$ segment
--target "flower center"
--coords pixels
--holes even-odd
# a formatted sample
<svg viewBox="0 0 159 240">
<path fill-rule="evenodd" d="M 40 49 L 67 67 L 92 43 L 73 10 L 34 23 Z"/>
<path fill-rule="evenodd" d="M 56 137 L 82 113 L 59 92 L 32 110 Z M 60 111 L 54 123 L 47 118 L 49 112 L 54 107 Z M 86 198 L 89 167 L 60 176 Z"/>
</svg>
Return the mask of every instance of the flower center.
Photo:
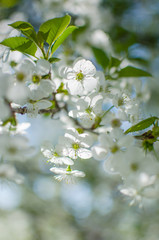
<svg viewBox="0 0 159 240">
<path fill-rule="evenodd" d="M 53 156 L 55 157 L 59 157 L 59 154 L 56 152 L 54 152 Z"/>
<path fill-rule="evenodd" d="M 120 148 L 116 145 L 115 145 L 110 148 L 110 149 L 113 154 L 117 152 L 119 149 Z"/>
<path fill-rule="evenodd" d="M 73 149 L 78 150 L 79 148 L 79 144 L 77 143 L 73 143 L 72 145 Z"/>
<path fill-rule="evenodd" d="M 84 133 L 84 130 L 81 128 L 76 128 L 77 132 L 80 134 Z"/>
<path fill-rule="evenodd" d="M 10 66 L 14 68 L 15 66 L 16 68 L 17 64 L 15 61 L 11 61 L 10 64 Z"/>
<path fill-rule="evenodd" d="M 67 174 L 66 172 L 67 175 L 71 174 L 72 169 L 71 168 L 69 164 L 66 170 Z"/>
<path fill-rule="evenodd" d="M 132 171 L 136 172 L 138 169 L 138 164 L 136 163 L 132 163 L 130 167 Z"/>
<path fill-rule="evenodd" d="M 118 101 L 118 106 L 123 106 L 124 104 L 124 99 L 123 98 L 119 98 Z"/>
<path fill-rule="evenodd" d="M 78 81 L 82 81 L 84 77 L 83 73 L 80 71 L 80 72 L 76 74 L 76 80 Z"/>
<path fill-rule="evenodd" d="M 22 72 L 18 72 L 16 75 L 17 80 L 20 82 L 22 82 L 24 80 L 25 76 L 26 75 Z"/>
<path fill-rule="evenodd" d="M 113 119 L 111 122 L 111 124 L 113 128 L 118 127 L 122 126 L 121 125 L 121 124 L 120 120 L 116 118 L 117 119 Z"/>
<path fill-rule="evenodd" d="M 8 150 L 9 153 L 12 154 L 16 154 L 17 150 L 17 148 L 15 147 L 9 147 Z"/>
<path fill-rule="evenodd" d="M 39 83 L 41 78 L 39 78 L 41 77 L 37 75 L 33 75 L 32 78 L 32 82 L 36 84 L 38 84 Z"/>
</svg>

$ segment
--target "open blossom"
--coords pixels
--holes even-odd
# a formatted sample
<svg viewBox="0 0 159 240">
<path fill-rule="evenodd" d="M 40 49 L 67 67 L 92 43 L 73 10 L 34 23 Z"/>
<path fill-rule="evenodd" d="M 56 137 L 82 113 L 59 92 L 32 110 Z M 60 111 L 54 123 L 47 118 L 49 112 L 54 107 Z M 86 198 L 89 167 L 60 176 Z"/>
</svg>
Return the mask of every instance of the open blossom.
<svg viewBox="0 0 159 240">
<path fill-rule="evenodd" d="M 153 155 L 144 155 L 144 154 L 143 150 L 139 148 L 134 146 L 130 146 L 125 152 L 119 152 L 116 156 L 111 155 L 106 161 L 105 163 L 105 167 L 106 171 L 114 173 L 119 173 L 124 180 L 124 181 L 130 185 L 130 186 L 135 184 L 134 183 L 138 184 L 141 173 L 150 176 L 158 174 L 159 165 L 155 158 L 154 160 Z M 141 183 L 145 185 L 145 182 Z"/>
<path fill-rule="evenodd" d="M 74 63 L 73 68 L 67 67 L 63 70 L 62 75 L 66 80 L 66 86 L 71 95 L 84 95 L 90 92 L 95 89 L 96 89 L 98 81 L 98 79 L 96 76 L 96 69 L 94 65 L 93 65 L 91 61 L 83 59 L 77 59 Z"/>
<path fill-rule="evenodd" d="M 70 167 L 69 165 L 67 169 L 62 168 L 58 168 L 54 167 L 50 169 L 50 171 L 58 175 L 59 176 L 55 176 L 55 179 L 59 181 L 65 180 L 64 181 L 67 183 L 74 183 L 77 177 L 85 177 L 85 173 L 81 171 L 76 170 L 72 170 Z"/>
<path fill-rule="evenodd" d="M 28 143 L 28 139 L 25 136 L 17 134 L 15 135 L 10 135 L 7 133 L 5 133 L 0 135 L 0 155 L 2 158 L 3 159 L 9 161 L 25 161 L 33 152 L 33 148 L 30 147 Z"/>
<path fill-rule="evenodd" d="M 0 167 L 0 179 L 11 181 L 13 181 L 17 183 L 18 184 L 22 183 L 24 181 L 24 177 L 20 174 L 17 171 L 15 167 L 9 164 L 1 164 Z"/>
<path fill-rule="evenodd" d="M 84 142 L 88 145 L 86 146 L 89 147 L 94 144 L 94 143 L 97 139 L 97 136 L 90 132 L 85 131 L 83 128 L 78 128 L 68 127 L 66 132 L 65 135 L 65 136 L 72 135 L 76 138 L 83 142 Z"/>
<path fill-rule="evenodd" d="M 43 98 L 48 97 L 56 88 L 55 84 L 54 83 L 50 78 L 51 71 L 51 67 L 50 63 L 47 60 L 43 59 L 39 59 L 36 64 L 28 60 L 23 61 L 21 65 L 16 69 L 16 76 L 18 80 L 20 80 L 26 84 L 28 89 L 28 97 L 32 100 L 39 100 Z"/>
<path fill-rule="evenodd" d="M 11 101 L 17 104 L 19 104 L 24 105 L 27 101 L 28 95 L 28 91 L 29 93 L 27 86 L 22 82 L 14 81 L 8 90 L 7 94 L 7 98 Z"/>
<path fill-rule="evenodd" d="M 132 136 L 126 135 L 124 134 L 123 130 L 116 128 L 115 128 L 108 134 L 104 134 L 104 133 L 99 136 L 99 142 L 100 142 L 102 146 L 106 146 L 107 149 L 113 154 L 120 150 L 124 150 L 130 146 L 131 144 L 132 146 L 133 140 L 134 140 Z"/>
<path fill-rule="evenodd" d="M 59 143 L 58 146 L 61 150 L 63 155 L 66 156 L 67 156 L 73 159 L 77 159 L 78 157 L 82 159 L 88 159 L 92 157 L 92 152 L 88 149 L 90 146 L 89 142 L 88 142 L 83 138 L 72 133 L 65 133 L 65 134 L 64 138 L 62 135 L 59 139 Z"/>
<path fill-rule="evenodd" d="M 42 109 L 46 109 L 52 106 L 52 103 L 50 101 L 46 100 L 41 100 L 37 101 L 31 101 L 28 103 L 27 104 L 27 113 L 28 117 L 34 118 L 37 117 L 38 113 L 39 110 Z"/>
<path fill-rule="evenodd" d="M 62 164 L 69 165 L 73 165 L 74 163 L 69 157 L 63 156 L 62 157 L 62 152 L 60 150 L 57 146 L 53 147 L 54 146 L 44 146 L 46 147 L 42 147 L 41 150 L 44 156 L 49 159 L 48 161 L 55 164 L 62 165 Z"/>
<path fill-rule="evenodd" d="M 154 189 L 154 185 L 156 180 L 156 176 L 155 175 L 149 176 L 148 174 L 144 173 L 140 173 L 138 177 L 134 177 L 134 181 L 131 184 L 126 182 L 123 186 L 120 187 L 120 192 L 126 196 L 131 200 L 130 203 L 130 205 L 135 205 L 133 204 L 139 203 L 139 206 L 142 206 L 142 200 L 147 197 L 147 193 L 153 189 Z"/>
<path fill-rule="evenodd" d="M 77 100 L 76 104 L 76 108 L 78 109 L 71 110 L 69 113 L 69 116 L 79 119 L 83 127 L 89 128 L 94 124 L 97 117 L 101 115 L 103 111 L 102 110 L 103 97 L 99 94 L 95 93 L 93 93 L 89 95 L 81 98 Z"/>
<path fill-rule="evenodd" d="M 49 77 L 45 77 L 45 79 L 41 78 L 44 76 L 49 74 L 51 69 L 50 68 L 50 63 L 43 59 L 39 59 L 41 60 L 38 60 L 35 68 L 32 75 L 32 81 L 28 86 L 29 90 L 30 90 L 29 94 L 29 98 L 33 100 L 39 100 L 45 97 L 47 97 L 54 91 L 56 87 L 52 80 L 49 79 Z"/>
<path fill-rule="evenodd" d="M 133 137 L 128 135 L 124 135 L 123 131 L 121 129 L 115 128 L 109 133 L 103 133 L 99 135 L 99 144 L 92 147 L 92 151 L 94 158 L 98 160 L 102 160 L 106 157 L 108 153 L 112 154 L 111 158 L 117 158 L 116 154 L 121 153 L 119 152 L 124 151 L 128 148 L 133 144 Z"/>
</svg>

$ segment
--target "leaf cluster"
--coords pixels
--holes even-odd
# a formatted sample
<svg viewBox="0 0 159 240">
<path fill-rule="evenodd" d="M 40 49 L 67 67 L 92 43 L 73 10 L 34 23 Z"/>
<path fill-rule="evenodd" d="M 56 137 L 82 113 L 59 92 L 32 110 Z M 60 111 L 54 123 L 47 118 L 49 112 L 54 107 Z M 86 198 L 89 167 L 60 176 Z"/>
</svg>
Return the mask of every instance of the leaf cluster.
<svg viewBox="0 0 159 240">
<path fill-rule="evenodd" d="M 112 79 L 110 80 L 115 80 L 119 78 L 125 77 L 129 78 L 130 77 L 151 77 L 152 75 L 148 72 L 144 70 L 137 68 L 133 66 L 127 66 L 123 68 L 120 68 L 120 65 L 122 62 L 123 61 L 115 57 L 109 57 L 103 49 L 95 47 L 92 47 L 92 50 L 94 55 L 97 62 L 102 68 L 103 70 L 108 72 L 107 78 Z M 115 68 L 117 70 L 115 71 L 116 77 L 112 77 L 109 73 L 109 72 L 111 68 Z"/>
<path fill-rule="evenodd" d="M 13 28 L 19 31 L 20 31 L 23 36 L 15 37 L 8 38 L 3 40 L 0 44 L 10 48 L 10 50 L 15 51 L 19 51 L 23 53 L 34 57 L 37 58 L 36 54 L 38 47 L 41 51 L 44 59 L 49 60 L 51 63 L 59 61 L 60 59 L 52 57 L 54 53 L 68 36 L 78 27 L 74 26 L 68 26 L 72 18 L 68 15 L 63 16 L 65 17 L 55 18 L 47 21 L 43 23 L 40 27 L 38 32 L 36 33 L 35 29 L 34 28 L 30 23 L 22 21 L 18 21 L 11 24 L 9 25 Z M 44 46 L 44 45 L 46 42 L 49 46 L 46 53 L 45 51 Z"/>
</svg>

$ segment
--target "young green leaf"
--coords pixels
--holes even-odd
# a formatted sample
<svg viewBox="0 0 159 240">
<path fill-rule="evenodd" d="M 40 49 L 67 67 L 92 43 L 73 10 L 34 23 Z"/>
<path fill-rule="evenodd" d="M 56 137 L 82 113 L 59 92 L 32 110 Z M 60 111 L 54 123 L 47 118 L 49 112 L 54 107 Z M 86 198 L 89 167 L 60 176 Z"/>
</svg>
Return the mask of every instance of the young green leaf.
<svg viewBox="0 0 159 240">
<path fill-rule="evenodd" d="M 116 67 L 117 67 L 121 64 L 122 60 L 117 59 L 119 58 L 111 57 L 109 63 L 109 68 Z"/>
<path fill-rule="evenodd" d="M 19 4 L 17 3 L 21 0 L 0 0 L 0 7 L 8 8 L 12 8 L 13 7 L 17 4 Z"/>
<path fill-rule="evenodd" d="M 36 32 L 32 25 L 30 23 L 22 21 L 19 21 L 15 22 L 11 24 L 8 25 L 10 26 L 20 31 L 20 32 L 31 40 L 32 40 L 36 43 L 38 43 L 37 38 Z"/>
<path fill-rule="evenodd" d="M 60 18 L 56 18 L 49 20 L 45 22 L 40 26 L 38 34 L 39 42 L 41 43 L 45 41 L 51 46 L 54 41 L 59 37 L 66 28 L 70 22 L 71 18 L 69 15 L 67 15 L 65 16 Z"/>
<path fill-rule="evenodd" d="M 144 120 L 131 127 L 125 131 L 126 134 L 132 132 L 140 131 L 141 130 L 145 129 L 151 126 L 155 121 L 156 120 L 158 120 L 159 118 L 154 116 L 155 117 L 151 117 Z"/>
<path fill-rule="evenodd" d="M 122 69 L 118 72 L 120 78 L 121 77 L 151 77 L 152 75 L 146 71 L 141 69 L 139 69 L 135 67 L 131 66 L 128 66 Z"/>
<path fill-rule="evenodd" d="M 53 57 L 51 58 L 50 58 L 47 60 L 51 63 L 53 63 L 58 62 L 62 59 Z"/>
<path fill-rule="evenodd" d="M 68 28 L 64 30 L 64 31 L 58 38 L 53 45 L 51 51 L 51 56 L 57 49 L 64 41 L 73 31 L 77 29 L 77 27 L 75 26 L 69 26 Z"/>
<path fill-rule="evenodd" d="M 13 51 L 19 51 L 23 53 L 31 55 L 35 57 L 35 54 L 37 50 L 37 47 L 35 43 L 28 39 L 24 37 L 12 37 L 7 39 L 6 39 L 1 42 L 0 44 L 1 44 L 8 47 Z"/>
<path fill-rule="evenodd" d="M 92 47 L 93 52 L 95 57 L 98 64 L 101 65 L 104 70 L 105 70 L 108 65 L 109 61 L 109 59 L 105 52 L 101 49 L 100 48 Z"/>
</svg>

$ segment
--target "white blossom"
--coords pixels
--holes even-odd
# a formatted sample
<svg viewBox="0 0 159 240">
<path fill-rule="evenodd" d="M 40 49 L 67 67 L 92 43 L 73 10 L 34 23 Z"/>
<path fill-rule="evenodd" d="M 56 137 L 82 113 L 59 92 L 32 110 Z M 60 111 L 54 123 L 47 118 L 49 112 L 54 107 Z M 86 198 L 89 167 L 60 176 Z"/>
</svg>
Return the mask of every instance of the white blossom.
<svg viewBox="0 0 159 240">
<path fill-rule="evenodd" d="M 131 146 L 132 146 L 134 140 L 132 136 L 124 135 L 123 131 L 121 129 L 117 128 L 115 128 L 109 133 L 103 133 L 99 135 L 99 144 L 93 146 L 92 150 L 95 155 L 94 154 L 94 158 L 98 160 L 102 160 L 106 157 L 108 153 L 112 154 L 111 158 L 116 158 L 117 156 L 115 155 L 122 151 L 124 151 Z"/>
<path fill-rule="evenodd" d="M 59 148 L 60 148 L 64 156 L 67 156 L 73 159 L 77 159 L 78 157 L 82 159 L 88 159 L 92 157 L 92 153 L 91 152 L 88 148 L 90 147 L 90 145 L 89 143 L 85 141 L 85 139 L 79 136 L 73 135 L 75 134 L 70 134 L 66 133 L 64 137 L 62 135 L 59 139 L 58 149 Z"/>
<path fill-rule="evenodd" d="M 5 134 L 0 134 L 0 155 L 2 159 L 9 161 L 25 161 L 33 152 L 33 148 L 30 147 L 28 141 L 28 139 L 24 136 L 18 134 L 16 135 L 10 135 L 7 133 L 3 133 Z"/>
<path fill-rule="evenodd" d="M 103 111 L 102 110 L 103 97 L 99 94 L 95 93 L 93 93 L 89 95 L 81 98 L 77 100 L 76 105 L 76 109 L 72 110 L 69 112 L 69 116 L 79 119 L 81 124 L 86 128 L 90 128 L 95 122 L 97 117 L 103 116 L 102 115 Z"/>
<path fill-rule="evenodd" d="M 2 179 L 16 182 L 18 184 L 22 183 L 24 181 L 24 177 L 20 174 L 17 171 L 15 167 L 9 164 L 0 164 L 0 179 Z"/>
<path fill-rule="evenodd" d="M 62 168 L 58 168 L 54 167 L 50 169 L 50 171 L 58 175 L 59 176 L 55 176 L 55 179 L 59 181 L 63 181 L 62 180 L 66 182 L 67 183 L 74 183 L 77 177 L 85 177 L 85 173 L 81 171 L 69 169 L 71 168 L 69 167 L 66 169 Z"/>
<path fill-rule="evenodd" d="M 4 120 L 3 121 L 7 119 L 10 115 L 11 113 L 9 105 L 5 102 L 3 98 L 0 98 L 0 110 L 1 108 L 0 115 L 0 120 Z"/>
<path fill-rule="evenodd" d="M 58 147 L 56 145 L 55 147 L 51 145 L 51 146 L 49 144 L 45 145 L 45 146 L 41 148 L 41 150 L 44 156 L 49 159 L 48 161 L 55 164 L 62 165 L 62 164 L 69 165 L 73 165 L 74 163 L 69 157 L 63 156 L 62 157 L 62 153 Z"/>
<path fill-rule="evenodd" d="M 62 75 L 66 80 L 67 83 L 66 86 L 71 95 L 84 95 L 96 89 L 98 81 L 95 74 L 96 74 L 96 69 L 94 65 L 93 65 L 91 61 L 83 59 L 77 59 L 74 63 L 73 68 L 67 67 L 63 70 Z"/>
<path fill-rule="evenodd" d="M 32 101 L 34 102 L 30 101 L 31 102 L 27 103 L 27 113 L 28 117 L 34 118 L 37 117 L 38 113 L 39 110 L 42 109 L 46 109 L 52 106 L 52 103 L 50 101 L 46 100 L 41 100 L 37 101 Z"/>
</svg>

